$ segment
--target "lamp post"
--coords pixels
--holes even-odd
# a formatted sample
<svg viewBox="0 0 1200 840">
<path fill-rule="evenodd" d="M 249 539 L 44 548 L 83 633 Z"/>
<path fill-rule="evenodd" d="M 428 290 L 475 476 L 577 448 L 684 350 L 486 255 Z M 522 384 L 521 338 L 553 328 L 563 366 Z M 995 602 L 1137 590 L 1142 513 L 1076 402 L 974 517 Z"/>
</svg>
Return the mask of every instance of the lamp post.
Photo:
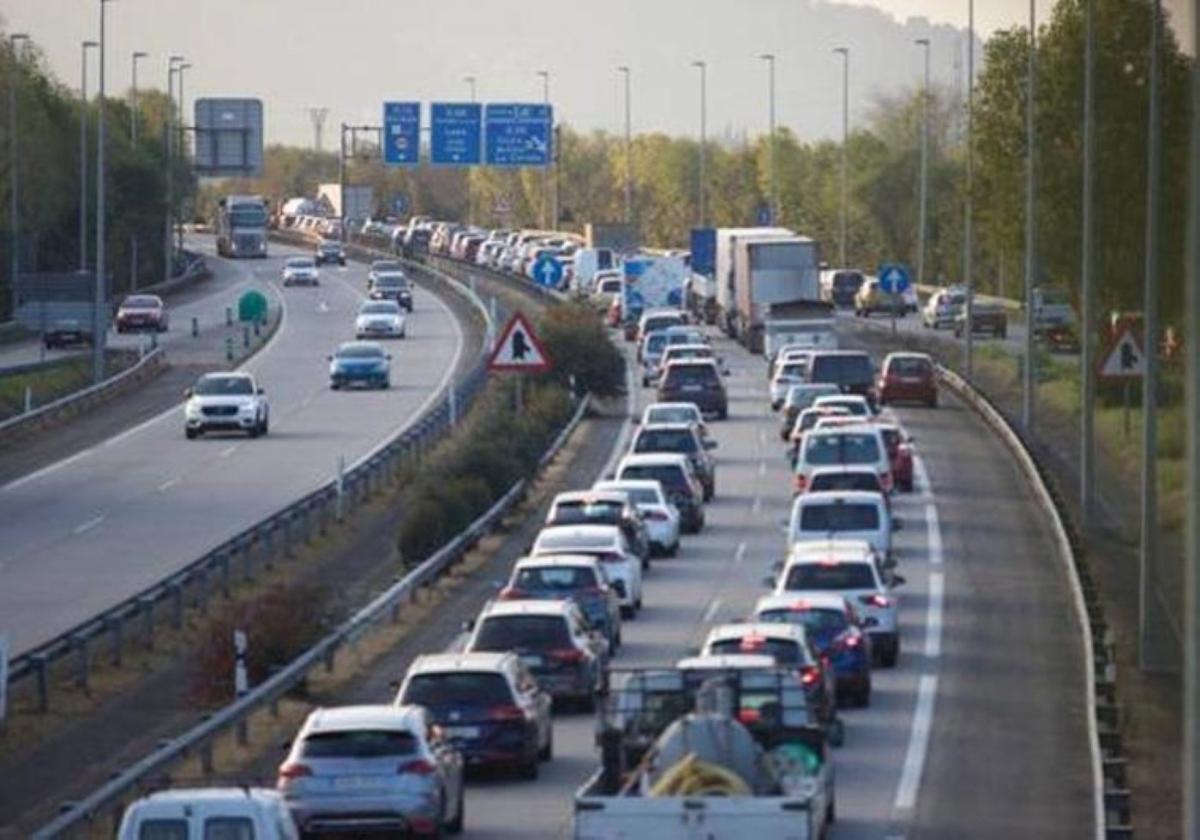
<svg viewBox="0 0 1200 840">
<path fill-rule="evenodd" d="M 87 161 L 88 156 L 87 139 L 87 60 L 88 50 L 99 46 L 96 41 L 87 40 L 81 43 L 80 129 L 80 156 L 79 247 L 78 271 L 85 271 L 87 267 Z"/>
<path fill-rule="evenodd" d="M 707 66 L 705 60 L 692 61 L 692 66 L 699 70 L 700 88 L 700 122 L 698 192 L 699 214 L 699 227 L 707 227 L 707 183 L 706 168 L 707 164 L 706 135 L 707 107 L 706 74 Z"/>
<path fill-rule="evenodd" d="M 848 122 L 849 100 L 848 87 L 850 55 L 849 47 L 838 47 L 833 50 L 842 56 L 843 62 L 842 108 L 841 188 L 840 235 L 839 258 L 841 267 L 847 267 L 848 187 Z"/>
<path fill-rule="evenodd" d="M 930 41 L 926 37 L 913 42 L 924 49 L 924 81 L 922 93 L 922 108 L 919 221 L 917 264 L 917 283 L 919 287 L 925 283 L 927 240 L 928 184 L 929 107 L 930 67 Z"/>
<path fill-rule="evenodd" d="M 543 184 L 541 218 L 543 229 L 547 226 L 548 209 L 550 204 L 550 170 L 552 162 L 549 158 L 543 168 Z M 543 104 L 547 106 L 547 120 L 549 124 L 549 70 L 540 70 L 535 74 L 542 79 L 543 93 Z M 551 138 L 552 125 L 546 124 L 546 138 Z"/>
<path fill-rule="evenodd" d="M 474 104 L 477 100 L 477 80 L 475 75 L 468 75 L 462 80 L 468 84 L 470 92 L 470 102 Z"/>
<path fill-rule="evenodd" d="M 177 71 L 178 75 L 178 90 L 179 104 L 177 113 L 178 151 L 178 158 L 186 163 L 186 148 L 187 150 L 185 115 L 186 103 L 184 89 L 185 71 L 192 68 L 192 64 L 185 62 L 180 64 Z M 184 246 L 183 237 L 183 225 L 182 214 L 176 217 L 177 235 L 177 247 L 181 252 Z"/>
<path fill-rule="evenodd" d="M 139 117 L 138 108 L 138 84 L 137 73 L 139 60 L 148 57 L 148 53 L 141 51 L 134 51 L 131 55 L 131 89 L 130 130 L 131 146 L 136 147 L 138 140 Z M 130 285 L 131 291 L 136 291 L 138 287 L 139 263 L 139 242 L 135 231 L 130 240 L 131 259 L 130 272 Z"/>
<path fill-rule="evenodd" d="M 775 157 L 776 134 L 775 125 L 775 56 L 771 54 L 763 54 L 759 57 L 768 64 L 768 114 L 769 118 L 768 155 L 769 210 L 770 216 L 770 225 L 778 223 L 778 200 Z"/>
<path fill-rule="evenodd" d="M 174 79 L 176 71 L 176 64 L 184 62 L 184 56 L 171 55 L 168 62 L 167 110 L 165 119 L 166 177 L 166 204 L 164 250 L 164 281 L 170 281 L 172 274 L 173 237 L 172 224 L 173 215 L 174 169 L 173 163 L 174 145 L 173 113 L 174 109 Z"/>
<path fill-rule="evenodd" d="M 106 91 L 105 58 L 106 42 L 105 11 L 108 0 L 99 0 L 99 40 L 98 63 L 96 175 L 96 239 L 95 284 L 93 322 L 93 380 L 97 383 L 103 380 L 105 373 L 105 349 L 107 325 L 104 314 L 107 286 L 106 233 L 106 164 L 105 160 L 106 142 Z"/>
<path fill-rule="evenodd" d="M 1036 0 L 1030 0 L 1029 9 L 1028 78 L 1026 117 L 1026 146 L 1027 150 L 1026 173 L 1025 281 L 1026 333 L 1025 339 L 1022 390 L 1022 427 L 1028 432 L 1032 430 L 1034 419 L 1034 338 L 1036 322 L 1034 299 L 1037 271 L 1035 201 L 1036 179 L 1035 115 L 1036 105 Z"/>
<path fill-rule="evenodd" d="M 633 218 L 632 175 L 631 130 L 631 72 L 629 66 L 621 66 L 616 69 L 624 75 L 624 104 L 625 108 L 624 133 L 625 179 L 624 189 L 625 199 L 625 224 L 632 224 Z"/>
<path fill-rule="evenodd" d="M 9 129 L 8 145 L 10 172 L 10 228 L 11 232 L 10 279 L 10 316 L 15 318 L 17 306 L 17 278 L 20 270 L 19 247 L 19 158 L 17 140 L 18 133 L 17 114 L 17 73 L 12 72 L 9 81 L 8 115 Z M 29 35 L 22 33 L 14 33 L 9 36 L 11 59 L 15 63 L 17 59 L 17 44 L 27 42 Z"/>
<path fill-rule="evenodd" d="M 967 325 L 964 348 L 964 373 L 968 381 L 973 381 L 974 340 L 972 327 L 974 312 L 974 256 L 973 201 L 974 166 L 973 125 L 975 24 L 974 13 L 974 0 L 968 0 L 967 108 L 967 133 L 965 157 L 966 200 L 964 210 L 964 278 L 966 291 L 965 316 Z"/>
</svg>

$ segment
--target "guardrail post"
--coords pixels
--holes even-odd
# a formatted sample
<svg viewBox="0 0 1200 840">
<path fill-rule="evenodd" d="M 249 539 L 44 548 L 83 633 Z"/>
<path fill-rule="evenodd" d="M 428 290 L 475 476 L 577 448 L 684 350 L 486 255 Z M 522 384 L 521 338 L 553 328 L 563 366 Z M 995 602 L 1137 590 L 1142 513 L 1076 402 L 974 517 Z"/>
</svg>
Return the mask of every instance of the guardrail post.
<svg viewBox="0 0 1200 840">
<path fill-rule="evenodd" d="M 143 621 L 143 641 L 144 647 L 148 650 L 152 650 L 154 646 L 154 610 L 155 602 L 153 596 L 142 596 L 138 601 Z"/>
<path fill-rule="evenodd" d="M 172 625 L 174 629 L 181 629 L 183 622 L 183 612 L 184 608 L 183 597 L 183 586 L 179 581 L 175 580 L 168 583 L 172 601 Z"/>
<path fill-rule="evenodd" d="M 257 338 L 261 335 L 262 323 L 262 319 L 254 319 L 253 326 L 254 334 Z"/>
<path fill-rule="evenodd" d="M 123 631 L 124 620 L 123 616 L 119 615 L 110 615 L 105 618 L 105 624 L 110 636 L 111 641 L 110 662 L 115 667 L 120 667 L 122 663 Z"/>
<path fill-rule="evenodd" d="M 229 598 L 231 594 L 231 562 L 230 553 L 223 552 L 217 556 L 216 563 L 220 571 L 221 589 L 222 594 L 225 598 Z"/>
<path fill-rule="evenodd" d="M 202 614 L 206 614 L 207 612 L 209 589 L 209 567 L 206 566 L 196 569 L 196 581 L 193 606 Z"/>
<path fill-rule="evenodd" d="M 233 326 L 233 311 L 232 307 L 226 307 L 225 314 L 226 326 Z"/>
<path fill-rule="evenodd" d="M 71 645 L 75 649 L 77 658 L 77 671 L 75 681 L 76 686 L 86 692 L 89 686 L 90 666 L 89 646 L 87 637 L 82 634 L 77 634 L 71 637 Z"/>
<path fill-rule="evenodd" d="M 264 566 L 269 571 L 273 566 L 273 525 L 269 523 L 260 529 L 258 540 L 261 550 Z"/>
<path fill-rule="evenodd" d="M 198 338 L 199 333 L 198 318 L 196 317 L 192 317 L 191 322 L 191 336 L 194 338 Z"/>
<path fill-rule="evenodd" d="M 234 357 L 233 348 L 233 341 L 232 337 L 225 337 L 225 355 L 227 361 L 232 362 Z"/>
<path fill-rule="evenodd" d="M 249 326 L 243 326 L 243 348 L 250 348 L 250 330 Z"/>
<path fill-rule="evenodd" d="M 24 393 L 24 413 L 29 413 L 32 409 L 32 386 L 26 385 Z"/>
<path fill-rule="evenodd" d="M 326 651 L 324 658 L 324 662 L 326 673 L 332 673 L 335 667 L 336 661 L 336 645 L 330 645 Z"/>
<path fill-rule="evenodd" d="M 247 719 L 243 717 L 236 723 L 236 738 L 239 746 L 248 746 L 248 728 Z"/>
<path fill-rule="evenodd" d="M 31 660 L 35 675 L 37 699 L 37 708 L 39 712 L 44 713 L 48 711 L 48 658 L 43 654 L 32 654 Z"/>
<path fill-rule="evenodd" d="M 206 777 L 210 776 L 214 773 L 212 741 L 204 741 L 200 748 L 201 773 Z"/>
</svg>

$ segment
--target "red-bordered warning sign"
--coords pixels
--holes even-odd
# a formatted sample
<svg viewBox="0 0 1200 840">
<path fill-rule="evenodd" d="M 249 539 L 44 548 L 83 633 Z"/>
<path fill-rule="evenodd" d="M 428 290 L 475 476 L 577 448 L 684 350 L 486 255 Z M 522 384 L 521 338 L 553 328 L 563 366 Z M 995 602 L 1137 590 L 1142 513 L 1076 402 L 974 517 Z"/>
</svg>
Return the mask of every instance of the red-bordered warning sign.
<svg viewBox="0 0 1200 840">
<path fill-rule="evenodd" d="M 548 371 L 551 366 L 551 361 L 528 319 L 519 310 L 510 317 L 494 347 L 488 361 L 488 370 L 500 372 L 517 372 L 536 373 Z"/>
<path fill-rule="evenodd" d="M 1145 358 L 1141 340 L 1131 326 L 1125 326 L 1113 339 L 1100 357 L 1097 369 L 1098 376 L 1103 379 L 1135 379 L 1143 377 L 1145 373 Z"/>
</svg>

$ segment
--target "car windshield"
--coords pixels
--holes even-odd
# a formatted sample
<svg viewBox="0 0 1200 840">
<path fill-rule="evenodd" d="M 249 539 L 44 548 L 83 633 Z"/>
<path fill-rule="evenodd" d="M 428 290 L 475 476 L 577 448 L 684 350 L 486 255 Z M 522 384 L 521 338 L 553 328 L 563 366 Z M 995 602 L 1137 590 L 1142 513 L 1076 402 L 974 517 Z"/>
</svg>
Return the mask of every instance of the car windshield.
<svg viewBox="0 0 1200 840">
<path fill-rule="evenodd" d="M 376 261 L 371 266 L 371 271 L 376 273 L 383 272 L 398 272 L 402 271 L 402 267 L 399 263 L 392 261 Z"/>
<path fill-rule="evenodd" d="M 572 646 L 563 616 L 523 615 L 490 616 L 482 622 L 471 650 L 482 651 L 539 650 L 559 649 Z"/>
<path fill-rule="evenodd" d="M 646 414 L 645 421 L 646 425 L 695 422 L 701 419 L 698 411 L 692 404 L 687 406 L 651 407 Z"/>
<path fill-rule="evenodd" d="M 914 357 L 899 357 L 891 360 L 888 365 L 888 374 L 899 376 L 928 376 L 932 371 L 930 363 L 927 359 Z"/>
<path fill-rule="evenodd" d="M 560 503 L 555 506 L 552 520 L 552 524 L 560 525 L 581 524 L 615 524 L 619 522 L 624 507 L 622 503 L 613 501 L 570 501 Z"/>
<path fill-rule="evenodd" d="M 376 276 L 374 283 L 376 287 L 399 288 L 407 286 L 407 280 L 404 276 L 395 274 Z"/>
<path fill-rule="evenodd" d="M 878 529 L 880 516 L 877 505 L 869 503 L 847 503 L 839 502 L 814 503 L 803 506 L 800 520 L 800 532 L 811 532 L 830 533 L 848 531 L 873 531 Z"/>
<path fill-rule="evenodd" d="M 413 676 L 407 685 L 400 702 L 419 705 L 435 711 L 446 708 L 464 706 L 498 706 L 513 703 L 512 691 L 507 680 L 501 673 L 453 671 L 445 673 L 424 673 Z"/>
<path fill-rule="evenodd" d="M 687 332 L 682 332 L 678 333 L 667 333 L 667 345 L 678 345 L 697 344 L 703 342 L 703 338 L 699 333 Z"/>
<path fill-rule="evenodd" d="M 337 356 L 340 359 L 378 359 L 383 358 L 384 354 L 382 349 L 378 347 L 357 345 L 358 346 L 345 346 L 338 349 Z"/>
<path fill-rule="evenodd" d="M 697 452 L 699 448 L 695 436 L 687 429 L 651 429 L 645 429 L 637 436 L 634 446 L 633 452 L 663 452 L 685 454 Z"/>
<path fill-rule="evenodd" d="M 680 466 L 667 464 L 665 465 L 629 465 L 624 468 L 619 477 L 625 479 L 643 480 L 648 479 L 658 480 L 663 486 L 675 489 L 683 489 L 688 485 Z"/>
<path fill-rule="evenodd" d="M 715 642 L 708 646 L 708 652 L 713 655 L 728 654 L 745 654 L 749 653 L 773 655 L 779 665 L 807 664 L 801 648 L 795 641 L 787 639 L 778 639 L 759 636 L 747 636 L 745 637 L 727 639 Z"/>
<path fill-rule="evenodd" d="M 793 386 L 789 389 L 786 399 L 788 407 L 805 407 L 811 405 L 818 397 L 837 392 L 836 386 L 828 384 L 819 384 L 815 386 Z"/>
<path fill-rule="evenodd" d="M 667 335 L 660 333 L 655 333 L 648 336 L 646 342 L 645 354 L 657 354 L 662 352 L 667 342 Z"/>
<path fill-rule="evenodd" d="M 862 491 L 883 492 L 878 475 L 872 471 L 856 471 L 852 472 L 824 473 L 814 476 L 809 488 L 812 492 L 829 491 Z"/>
<path fill-rule="evenodd" d="M 161 304 L 157 298 L 145 296 L 134 296 L 125 299 L 122 304 L 123 308 L 136 309 L 151 309 L 158 308 Z"/>
<path fill-rule="evenodd" d="M 719 385 L 719 379 L 715 368 L 710 365 L 673 365 L 668 369 L 665 384 L 670 387 L 693 385 L 706 386 L 712 386 Z"/>
<path fill-rule="evenodd" d="M 644 332 L 648 333 L 656 331 L 664 330 L 669 327 L 679 325 L 682 320 L 680 316 L 672 315 L 668 316 L 656 316 L 648 318 L 645 323 Z"/>
<path fill-rule="evenodd" d="M 804 461 L 810 465 L 853 464 L 875 463 L 881 459 L 878 438 L 873 434 L 862 432 L 843 432 L 841 433 L 822 433 L 810 435 L 807 439 L 804 454 Z"/>
<path fill-rule="evenodd" d="M 901 435 L 899 429 L 895 427 L 881 427 L 880 433 L 889 452 L 894 452 L 901 442 Z"/>
<path fill-rule="evenodd" d="M 250 395 L 254 393 L 253 385 L 249 377 L 241 376 L 205 376 L 197 382 L 194 391 L 199 396 Z"/>
<path fill-rule="evenodd" d="M 875 589 L 877 584 L 872 568 L 868 563 L 804 563 L 793 565 L 788 572 L 785 589 L 799 591 L 810 590 L 833 591 L 867 589 Z"/>
<path fill-rule="evenodd" d="M 869 356 L 865 354 L 856 354 L 818 355 L 813 359 L 809 379 L 813 382 L 831 383 L 841 385 L 853 385 L 869 383 L 873 380 L 873 369 Z"/>
<path fill-rule="evenodd" d="M 378 302 L 376 303 L 369 303 L 364 305 L 361 310 L 361 314 L 380 315 L 394 315 L 399 313 L 399 308 L 397 304 L 389 302 Z"/>
<path fill-rule="evenodd" d="M 813 635 L 824 636 L 840 633 L 848 627 L 848 621 L 845 614 L 840 610 L 825 608 L 814 608 L 801 604 L 793 608 L 781 608 L 760 612 L 756 618 L 760 621 L 770 623 L 781 623 L 805 626 Z"/>
<path fill-rule="evenodd" d="M 320 249 L 324 252 L 335 252 L 340 250 L 340 244 L 336 242 L 328 241 L 320 243 Z"/>
<path fill-rule="evenodd" d="M 806 362 L 789 362 L 781 368 L 778 375 L 782 378 L 790 378 L 799 379 L 803 378 L 807 371 L 808 366 Z"/>
<path fill-rule="evenodd" d="M 869 411 L 867 404 L 863 400 L 855 399 L 834 399 L 822 398 L 817 400 L 815 404 L 820 407 L 840 408 L 845 409 L 848 414 L 861 417 L 868 415 Z"/>
<path fill-rule="evenodd" d="M 286 261 L 285 265 L 287 268 L 302 269 L 312 268 L 316 265 L 311 259 L 305 258 L 291 258 Z"/>
<path fill-rule="evenodd" d="M 567 592 L 598 586 L 595 570 L 589 567 L 573 566 L 564 566 L 548 567 L 543 566 L 518 569 L 512 584 L 519 589 L 544 590 Z"/>
<path fill-rule="evenodd" d="M 261 227 L 267 225 L 267 217 L 265 211 L 260 207 L 240 207 L 231 211 L 230 216 L 230 222 L 232 227 Z"/>
<path fill-rule="evenodd" d="M 636 488 L 625 488 L 624 490 L 628 495 L 632 503 L 636 505 L 651 505 L 658 504 L 660 500 L 658 492 L 652 489 Z"/>
<path fill-rule="evenodd" d="M 378 758 L 411 755 L 417 751 L 418 741 L 414 734 L 405 730 L 362 729 L 311 733 L 302 740 L 299 756 L 306 758 Z"/>
<path fill-rule="evenodd" d="M 548 532 L 539 536 L 536 542 L 537 549 L 543 553 L 551 551 L 561 553 L 567 550 L 573 550 L 581 552 L 615 551 L 615 547 L 610 539 L 602 536 L 581 535 L 572 533 L 558 533 Z"/>
</svg>

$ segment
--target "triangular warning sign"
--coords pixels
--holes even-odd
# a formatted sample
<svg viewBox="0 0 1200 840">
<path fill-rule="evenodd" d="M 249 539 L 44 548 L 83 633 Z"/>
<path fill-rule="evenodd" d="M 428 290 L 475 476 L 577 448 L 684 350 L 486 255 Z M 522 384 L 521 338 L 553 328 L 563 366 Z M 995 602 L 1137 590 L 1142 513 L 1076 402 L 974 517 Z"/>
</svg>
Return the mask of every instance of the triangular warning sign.
<svg viewBox="0 0 1200 840">
<path fill-rule="evenodd" d="M 1140 341 L 1131 329 L 1126 328 L 1119 334 L 1102 355 L 1098 373 L 1101 378 L 1141 378 L 1145 372 L 1145 360 Z"/>
<path fill-rule="evenodd" d="M 530 323 L 521 312 L 516 312 L 511 317 L 502 331 L 489 359 L 488 368 L 493 371 L 508 372 L 544 372 L 550 369 L 550 360 Z"/>
</svg>

